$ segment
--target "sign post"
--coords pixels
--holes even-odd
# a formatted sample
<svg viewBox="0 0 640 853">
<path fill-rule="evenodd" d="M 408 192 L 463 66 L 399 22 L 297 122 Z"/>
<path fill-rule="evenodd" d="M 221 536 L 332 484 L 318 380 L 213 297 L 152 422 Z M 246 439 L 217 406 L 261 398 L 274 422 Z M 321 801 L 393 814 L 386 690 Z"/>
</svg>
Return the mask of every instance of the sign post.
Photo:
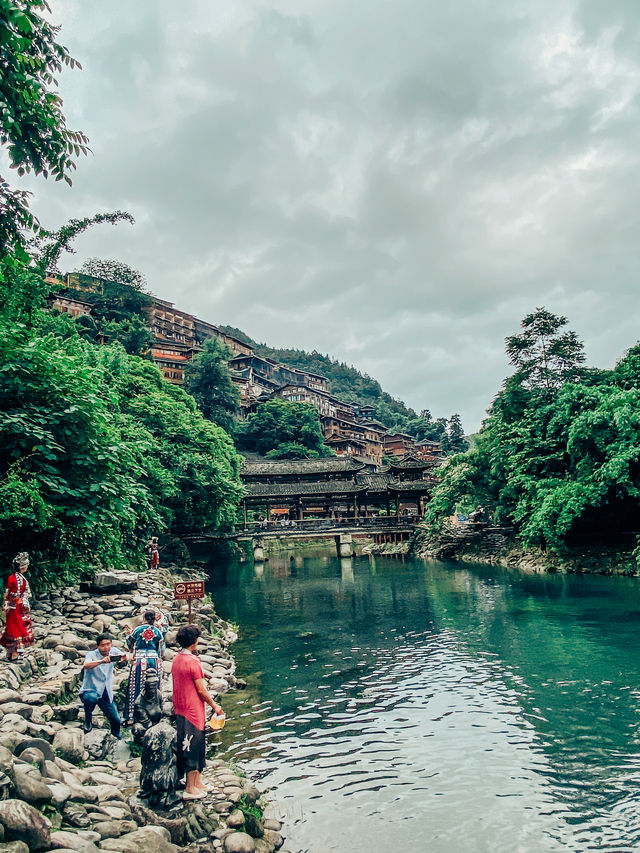
<svg viewBox="0 0 640 853">
<path fill-rule="evenodd" d="M 188 600 L 188 623 L 191 624 L 192 616 L 192 600 L 197 599 L 203 599 L 205 594 L 205 585 L 204 581 L 182 581 L 174 584 L 174 600 Z"/>
</svg>

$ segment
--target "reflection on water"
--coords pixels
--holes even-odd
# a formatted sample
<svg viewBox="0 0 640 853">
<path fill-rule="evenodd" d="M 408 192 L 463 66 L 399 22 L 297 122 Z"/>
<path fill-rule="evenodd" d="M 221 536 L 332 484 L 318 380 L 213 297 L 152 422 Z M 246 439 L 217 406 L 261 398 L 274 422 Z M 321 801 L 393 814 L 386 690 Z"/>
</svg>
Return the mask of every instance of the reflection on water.
<svg viewBox="0 0 640 853">
<path fill-rule="evenodd" d="M 638 639 L 640 589 L 637 580 L 524 575 L 495 568 L 384 558 L 285 557 L 264 563 L 212 567 L 211 590 L 222 615 L 241 624 L 241 638 L 235 649 L 239 672 L 248 679 L 248 690 L 224 697 L 228 723 L 221 740 L 225 757 L 241 762 L 267 786 L 277 786 L 278 802 L 287 816 L 287 849 L 314 852 L 420 849 L 432 851 L 619 851 L 640 849 L 640 655 Z"/>
</svg>

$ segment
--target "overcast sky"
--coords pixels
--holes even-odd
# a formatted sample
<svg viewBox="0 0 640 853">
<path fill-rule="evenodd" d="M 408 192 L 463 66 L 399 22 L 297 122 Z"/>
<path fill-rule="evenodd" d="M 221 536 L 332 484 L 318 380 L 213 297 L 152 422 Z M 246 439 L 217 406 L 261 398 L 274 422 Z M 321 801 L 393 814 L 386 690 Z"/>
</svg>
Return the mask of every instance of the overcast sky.
<svg viewBox="0 0 640 853">
<path fill-rule="evenodd" d="M 88 133 L 93 154 L 79 162 L 73 188 L 37 180 L 34 208 L 47 227 L 99 211 L 127 209 L 138 224 L 96 228 L 77 242 L 78 255 L 63 258 L 63 268 L 74 269 L 88 256 L 120 259 L 143 271 L 153 292 L 214 323 L 228 323 L 271 345 L 316 349 L 357 366 L 416 409 L 429 407 L 435 416 L 460 412 L 466 431 L 474 431 L 508 371 L 503 340 L 536 305 L 565 315 L 586 344 L 588 363 L 608 367 L 638 338 L 636 275 L 640 242 L 640 9 L 636 0 L 458 0 L 450 5 L 430 0 L 296 0 L 212 2 L 149 0 L 109 0 L 108 4 L 53 0 L 53 16 L 62 26 L 61 38 L 84 69 L 65 73 L 62 85 L 69 125 Z"/>
</svg>

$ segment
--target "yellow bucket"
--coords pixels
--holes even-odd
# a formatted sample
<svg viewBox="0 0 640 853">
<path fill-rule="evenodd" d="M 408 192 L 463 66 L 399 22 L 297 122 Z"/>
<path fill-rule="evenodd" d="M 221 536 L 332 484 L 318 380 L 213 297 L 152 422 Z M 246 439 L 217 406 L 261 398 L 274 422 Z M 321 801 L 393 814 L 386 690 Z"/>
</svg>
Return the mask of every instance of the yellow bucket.
<svg viewBox="0 0 640 853">
<path fill-rule="evenodd" d="M 224 713 L 220 715 L 214 715 L 209 719 L 208 724 L 209 728 L 215 731 L 223 730 L 226 720 L 226 716 Z"/>
</svg>

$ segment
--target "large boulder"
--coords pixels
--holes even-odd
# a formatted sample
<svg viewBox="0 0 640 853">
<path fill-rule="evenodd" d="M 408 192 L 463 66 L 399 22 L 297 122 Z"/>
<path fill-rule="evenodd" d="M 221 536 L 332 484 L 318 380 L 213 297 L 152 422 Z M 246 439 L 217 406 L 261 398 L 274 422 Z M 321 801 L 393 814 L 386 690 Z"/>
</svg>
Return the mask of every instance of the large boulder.
<svg viewBox="0 0 640 853">
<path fill-rule="evenodd" d="M 122 592 L 138 588 L 138 576 L 135 572 L 113 570 L 109 571 L 98 572 L 90 584 L 91 591 L 98 593 L 105 593 Z"/>
<path fill-rule="evenodd" d="M 255 841 L 251 836 L 243 832 L 234 832 L 224 837 L 223 845 L 225 853 L 254 853 L 255 849 Z"/>
<path fill-rule="evenodd" d="M 92 842 L 75 833 L 67 831 L 60 831 L 52 834 L 51 839 L 51 849 L 58 849 L 78 851 L 78 853 L 99 853 L 99 848 Z"/>
<path fill-rule="evenodd" d="M 5 840 L 10 841 L 24 841 L 32 851 L 49 849 L 51 840 L 50 823 L 39 811 L 27 803 L 17 799 L 8 799 L 0 802 L 0 822 L 3 826 L 5 831 Z"/>
<path fill-rule="evenodd" d="M 24 738 L 15 749 L 14 753 L 16 757 L 20 756 L 25 749 L 36 748 L 43 754 L 45 759 L 49 761 L 54 761 L 55 755 L 50 743 L 43 738 Z"/>
<path fill-rule="evenodd" d="M 167 830 L 158 826 L 145 826 L 130 833 L 114 838 L 105 839 L 99 843 L 103 850 L 117 851 L 119 853 L 140 853 L 140 851 L 150 850 L 154 853 L 179 853 L 180 848 L 169 841 L 169 834 Z"/>
<path fill-rule="evenodd" d="M 14 842 L 0 843 L 0 853 L 31 853 L 27 844 L 21 841 L 12 841 Z"/>
<path fill-rule="evenodd" d="M 29 767 L 17 763 L 14 767 L 14 778 L 13 782 L 16 793 L 19 798 L 33 805 L 41 805 L 51 801 L 52 797 L 51 791 L 43 779 L 39 771 L 34 767 Z"/>
<path fill-rule="evenodd" d="M 55 736 L 53 742 L 53 748 L 54 752 L 65 760 L 77 765 L 82 761 L 84 753 L 84 733 L 79 728 L 65 728 L 58 731 Z"/>
</svg>

